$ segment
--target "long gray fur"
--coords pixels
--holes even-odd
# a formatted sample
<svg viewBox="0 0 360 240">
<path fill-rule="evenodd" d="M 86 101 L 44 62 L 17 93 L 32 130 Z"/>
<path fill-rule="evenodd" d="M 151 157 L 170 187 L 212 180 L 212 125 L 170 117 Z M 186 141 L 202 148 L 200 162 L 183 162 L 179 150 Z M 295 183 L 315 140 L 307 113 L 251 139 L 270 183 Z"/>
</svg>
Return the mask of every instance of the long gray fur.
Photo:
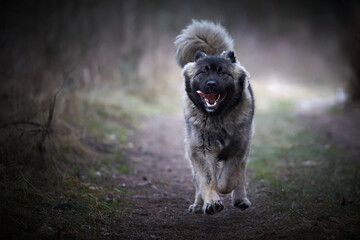
<svg viewBox="0 0 360 240">
<path fill-rule="evenodd" d="M 251 140 L 253 131 L 254 99 L 249 80 L 250 75 L 236 59 L 233 52 L 233 40 L 222 26 L 208 21 L 194 21 L 185 28 L 175 40 L 176 58 L 183 71 L 182 71 L 185 81 L 185 91 L 183 97 L 183 103 L 186 126 L 186 135 L 185 144 L 186 156 L 191 164 L 196 191 L 194 204 L 189 207 L 190 212 L 211 214 L 222 211 L 224 207 L 219 194 L 227 194 L 232 192 L 233 205 L 243 210 L 248 208 L 251 204 L 247 197 L 245 186 L 246 182 L 245 175 L 246 164 L 250 151 Z M 194 57 L 197 51 L 201 51 L 196 59 Z"/>
</svg>

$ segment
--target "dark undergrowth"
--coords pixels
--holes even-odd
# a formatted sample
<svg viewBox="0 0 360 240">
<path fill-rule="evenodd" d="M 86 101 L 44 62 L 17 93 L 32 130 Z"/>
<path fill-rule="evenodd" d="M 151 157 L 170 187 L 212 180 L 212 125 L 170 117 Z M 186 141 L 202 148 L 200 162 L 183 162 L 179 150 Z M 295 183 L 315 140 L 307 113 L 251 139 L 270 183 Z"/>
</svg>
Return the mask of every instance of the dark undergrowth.
<svg viewBox="0 0 360 240">
<path fill-rule="evenodd" d="M 63 112 L 52 121 L 44 139 L 42 137 L 43 125 L 33 124 L 37 118 L 27 120 L 23 123 L 11 122 L 0 129 L 1 153 L 0 173 L 1 235 L 5 239 L 13 238 L 18 239 L 35 239 L 59 237 L 59 238 L 94 239 L 105 238 L 110 235 L 110 225 L 115 217 L 120 218 L 122 213 L 131 207 L 124 198 L 131 192 L 116 181 L 115 176 L 133 174 L 131 164 L 123 153 L 132 144 L 130 140 L 132 132 L 138 123 L 136 109 L 131 112 L 123 109 L 120 105 L 104 103 L 95 99 L 78 97 L 73 99 L 71 109 Z"/>
</svg>

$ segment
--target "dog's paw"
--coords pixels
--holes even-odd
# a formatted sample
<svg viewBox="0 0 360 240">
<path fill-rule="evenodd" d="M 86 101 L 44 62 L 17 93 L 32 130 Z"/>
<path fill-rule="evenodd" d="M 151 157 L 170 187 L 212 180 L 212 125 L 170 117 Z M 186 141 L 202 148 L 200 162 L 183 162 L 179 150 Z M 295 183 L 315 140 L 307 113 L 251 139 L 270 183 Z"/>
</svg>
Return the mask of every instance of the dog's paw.
<svg viewBox="0 0 360 240">
<path fill-rule="evenodd" d="M 199 213 L 203 213 L 202 205 L 200 205 L 192 204 L 193 205 L 190 205 L 188 210 L 190 211 L 188 212 Z"/>
<path fill-rule="evenodd" d="M 243 211 L 244 210 L 250 207 L 251 206 L 251 202 L 247 199 L 249 198 L 242 198 L 244 199 L 239 199 L 235 200 L 233 205 Z"/>
<path fill-rule="evenodd" d="M 203 212 L 204 212 L 211 215 L 218 212 L 222 211 L 225 208 L 220 200 L 212 200 L 205 204 L 204 204 L 203 208 Z"/>
</svg>

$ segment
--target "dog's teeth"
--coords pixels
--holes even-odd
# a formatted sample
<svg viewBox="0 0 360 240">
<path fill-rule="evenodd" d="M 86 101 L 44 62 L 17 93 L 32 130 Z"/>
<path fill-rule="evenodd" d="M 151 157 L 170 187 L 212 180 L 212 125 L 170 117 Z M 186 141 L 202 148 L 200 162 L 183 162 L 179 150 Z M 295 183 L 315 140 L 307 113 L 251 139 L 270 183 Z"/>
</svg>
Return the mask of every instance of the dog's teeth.
<svg viewBox="0 0 360 240">
<path fill-rule="evenodd" d="M 208 107 L 212 107 L 217 105 L 217 102 L 215 102 L 212 104 L 207 101 L 206 104 Z"/>
<path fill-rule="evenodd" d="M 210 103 L 209 99 L 205 98 L 207 97 L 202 96 L 203 99 L 207 107 L 215 107 L 217 104 L 221 96 L 220 93 L 217 97 L 217 99 L 213 102 L 215 103 Z"/>
</svg>

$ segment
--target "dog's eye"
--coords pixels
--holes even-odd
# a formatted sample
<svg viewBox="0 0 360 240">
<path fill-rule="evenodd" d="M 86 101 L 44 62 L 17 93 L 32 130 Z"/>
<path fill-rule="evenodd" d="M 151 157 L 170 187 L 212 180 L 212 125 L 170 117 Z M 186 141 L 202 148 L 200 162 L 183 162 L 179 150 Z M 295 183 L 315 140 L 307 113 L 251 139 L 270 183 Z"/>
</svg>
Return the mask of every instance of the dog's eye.
<svg viewBox="0 0 360 240">
<path fill-rule="evenodd" d="M 225 71 L 222 67 L 218 67 L 217 72 L 220 76 L 221 75 L 229 74 L 229 73 Z"/>
<path fill-rule="evenodd" d="M 228 73 L 225 71 L 224 72 L 222 68 L 220 68 L 218 70 L 218 74 L 220 75 L 224 75 Z"/>
<path fill-rule="evenodd" d="M 196 76 L 202 74 L 207 74 L 209 70 L 206 68 L 204 68 L 200 70 L 194 75 Z"/>
<path fill-rule="evenodd" d="M 208 73 L 210 69 L 209 66 L 205 66 L 205 67 L 199 70 L 196 75 L 201 74 L 207 74 Z"/>
</svg>

